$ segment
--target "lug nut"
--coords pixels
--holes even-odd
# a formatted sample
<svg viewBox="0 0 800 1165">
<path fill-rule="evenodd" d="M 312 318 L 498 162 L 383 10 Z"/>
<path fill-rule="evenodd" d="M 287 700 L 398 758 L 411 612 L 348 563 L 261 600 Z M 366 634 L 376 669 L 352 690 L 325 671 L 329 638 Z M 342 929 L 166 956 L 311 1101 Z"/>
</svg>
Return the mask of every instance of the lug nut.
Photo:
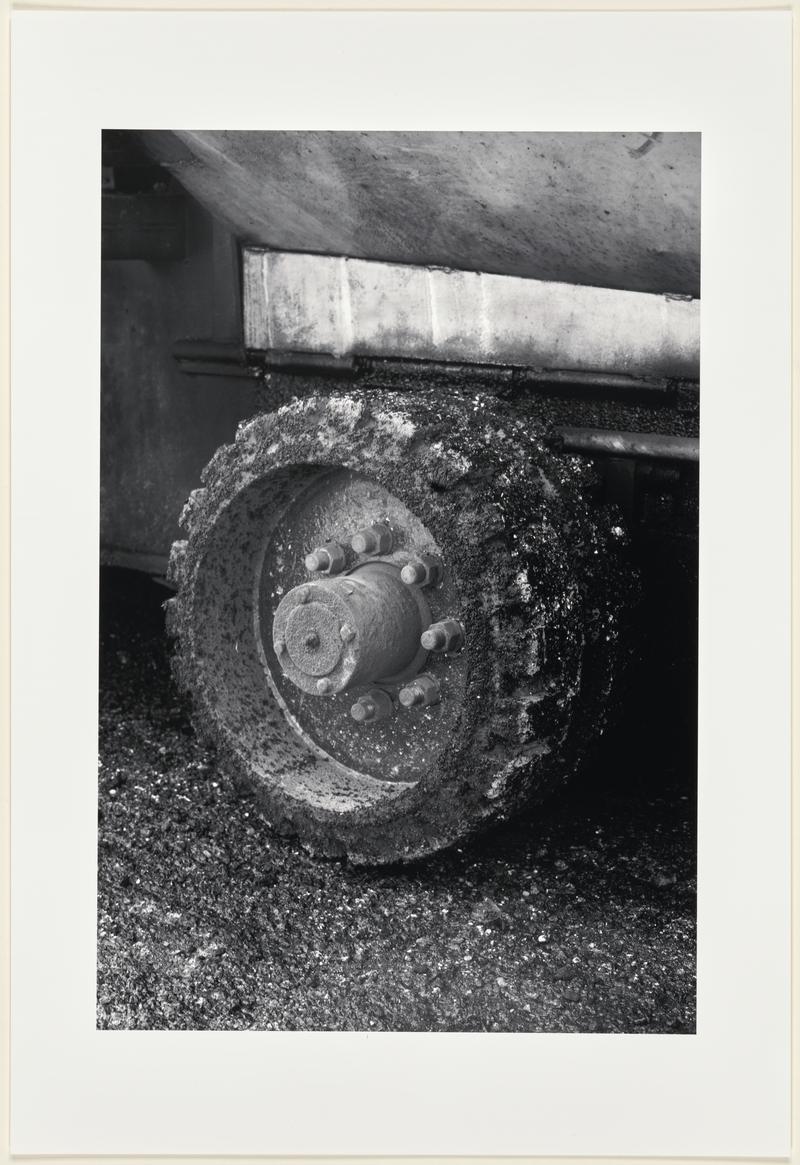
<svg viewBox="0 0 800 1165">
<path fill-rule="evenodd" d="M 431 625 L 427 630 L 422 633 L 420 641 L 422 647 L 429 651 L 443 653 L 454 653 L 459 651 L 464 647 L 465 636 L 463 627 L 459 622 L 453 619 L 447 619 Z"/>
<path fill-rule="evenodd" d="M 356 633 L 354 629 L 347 624 L 343 624 L 340 628 L 340 638 L 345 643 L 351 642 L 355 637 Z"/>
<path fill-rule="evenodd" d="M 330 680 L 323 677 L 317 681 L 316 687 L 319 694 L 324 695 L 328 694 L 332 689 L 332 684 Z"/>
<path fill-rule="evenodd" d="M 311 553 L 306 556 L 304 561 L 306 569 L 310 572 L 333 574 L 341 573 L 346 564 L 345 552 L 337 542 L 327 542 L 324 546 L 315 548 Z"/>
<path fill-rule="evenodd" d="M 439 703 L 441 699 L 440 689 L 434 678 L 425 674 L 418 676 L 399 691 L 399 701 L 404 708 L 425 707 Z"/>
<path fill-rule="evenodd" d="M 367 694 L 362 696 L 351 706 L 350 713 L 353 719 L 359 723 L 367 723 L 388 717 L 394 712 L 394 706 L 390 696 L 384 691 L 380 689 L 371 689 Z"/>
<path fill-rule="evenodd" d="M 281 656 L 286 650 L 286 645 L 285 640 L 281 639 L 277 639 L 274 643 L 274 648 L 276 655 Z"/>
<path fill-rule="evenodd" d="M 430 555 L 422 555 L 409 560 L 401 570 L 401 579 L 406 585 L 431 586 L 438 584 L 442 576 L 442 565 L 439 559 Z"/>
<path fill-rule="evenodd" d="M 383 524 L 374 524 L 358 531 L 351 539 L 351 547 L 358 554 L 374 555 L 381 554 L 388 554 L 392 548 L 393 539 L 391 529 Z"/>
</svg>

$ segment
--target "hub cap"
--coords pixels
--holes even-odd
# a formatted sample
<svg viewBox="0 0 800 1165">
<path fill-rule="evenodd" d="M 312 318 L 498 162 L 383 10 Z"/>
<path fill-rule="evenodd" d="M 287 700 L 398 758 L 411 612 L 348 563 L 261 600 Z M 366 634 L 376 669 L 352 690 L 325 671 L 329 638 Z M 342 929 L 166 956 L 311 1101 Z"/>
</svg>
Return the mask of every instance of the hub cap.
<svg viewBox="0 0 800 1165">
<path fill-rule="evenodd" d="M 289 591 L 278 605 L 273 622 L 273 645 L 282 670 L 293 683 L 307 693 L 334 694 L 360 684 L 383 681 L 392 682 L 416 671 L 426 652 L 420 645 L 421 634 L 430 623 L 429 608 L 423 597 L 401 581 L 399 568 L 393 564 L 375 562 L 362 566 L 345 576 L 303 583 Z M 317 684 L 320 677 L 327 677 L 329 683 L 322 691 Z"/>
</svg>

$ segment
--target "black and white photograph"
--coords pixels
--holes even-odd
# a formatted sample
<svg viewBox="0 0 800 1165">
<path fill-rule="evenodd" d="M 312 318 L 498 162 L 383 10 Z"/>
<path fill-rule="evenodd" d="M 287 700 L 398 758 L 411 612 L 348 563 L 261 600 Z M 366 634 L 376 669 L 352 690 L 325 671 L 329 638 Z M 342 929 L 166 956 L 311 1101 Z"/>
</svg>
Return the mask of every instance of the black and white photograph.
<svg viewBox="0 0 800 1165">
<path fill-rule="evenodd" d="M 102 138 L 102 340 L 97 1028 L 108 1029 L 694 1034 L 695 1030 L 699 384 L 701 134 L 696 132 L 142 131 L 107 129 Z"/>
<path fill-rule="evenodd" d="M 137 10 L 15 12 L 11 80 L 11 666 L 9 818 L 9 1152 L 28 1157 L 188 1159 L 788 1159 L 792 1127 L 792 821 L 792 454 L 792 15 L 785 11 L 439 10 Z"/>
</svg>

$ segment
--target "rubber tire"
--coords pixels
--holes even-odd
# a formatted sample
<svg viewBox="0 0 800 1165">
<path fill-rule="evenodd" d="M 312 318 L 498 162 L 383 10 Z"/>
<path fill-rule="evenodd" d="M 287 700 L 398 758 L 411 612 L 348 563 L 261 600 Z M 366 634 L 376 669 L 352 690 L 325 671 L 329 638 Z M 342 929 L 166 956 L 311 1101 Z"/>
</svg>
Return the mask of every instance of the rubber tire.
<svg viewBox="0 0 800 1165">
<path fill-rule="evenodd" d="M 601 731 L 614 671 L 619 606 L 624 596 L 620 528 L 583 498 L 592 471 L 578 458 L 553 454 L 541 437 L 490 398 L 464 398 L 424 391 L 411 394 L 343 392 L 308 396 L 242 424 L 233 444 L 219 448 L 181 515 L 187 538 L 174 544 L 169 571 L 177 593 L 169 602 L 169 627 L 177 642 L 174 665 L 179 684 L 191 693 L 201 727 L 214 741 L 223 768 L 255 788 L 263 815 L 276 831 L 297 836 L 310 851 L 366 864 L 409 861 L 445 848 L 544 796 L 569 774 L 590 737 Z M 286 778 L 286 765 L 304 767 L 277 731 L 263 732 L 264 716 L 275 716 L 275 702 L 267 686 L 253 679 L 260 668 L 254 626 L 254 581 L 260 564 L 258 483 L 291 465 L 343 466 L 377 480 L 417 514 L 437 540 L 460 588 L 469 675 L 459 729 L 419 782 L 391 799 L 339 809 L 296 796 Z"/>
</svg>

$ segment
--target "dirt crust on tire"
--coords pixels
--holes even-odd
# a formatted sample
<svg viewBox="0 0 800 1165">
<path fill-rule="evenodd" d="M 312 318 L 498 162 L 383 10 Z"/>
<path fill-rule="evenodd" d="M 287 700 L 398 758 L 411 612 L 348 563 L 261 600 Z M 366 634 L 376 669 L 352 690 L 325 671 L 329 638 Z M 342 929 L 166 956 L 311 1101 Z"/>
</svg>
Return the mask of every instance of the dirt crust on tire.
<svg viewBox="0 0 800 1165">
<path fill-rule="evenodd" d="M 452 844 L 542 797 L 570 773 L 591 736 L 601 730 L 615 663 L 619 609 L 625 593 L 624 535 L 612 515 L 587 503 L 593 471 L 577 458 L 552 454 L 539 433 L 487 396 L 459 397 L 421 390 L 411 395 L 356 391 L 307 396 L 241 424 L 234 443 L 220 448 L 202 474 L 203 487 L 193 492 L 180 519 L 188 537 L 173 546 L 170 570 L 177 594 L 168 603 L 169 629 L 176 639 L 174 667 L 179 684 L 191 693 L 200 727 L 216 744 L 222 768 L 255 788 L 263 814 L 277 832 L 296 835 L 313 852 L 368 864 L 414 860 Z M 370 786 L 344 782 L 330 798 L 307 795 L 319 759 L 299 745 L 265 681 L 254 608 L 266 523 L 277 487 L 289 496 L 297 466 L 343 467 L 373 479 L 403 501 L 434 535 L 459 588 L 466 632 L 467 682 L 458 725 L 418 783 L 378 795 Z"/>
</svg>

